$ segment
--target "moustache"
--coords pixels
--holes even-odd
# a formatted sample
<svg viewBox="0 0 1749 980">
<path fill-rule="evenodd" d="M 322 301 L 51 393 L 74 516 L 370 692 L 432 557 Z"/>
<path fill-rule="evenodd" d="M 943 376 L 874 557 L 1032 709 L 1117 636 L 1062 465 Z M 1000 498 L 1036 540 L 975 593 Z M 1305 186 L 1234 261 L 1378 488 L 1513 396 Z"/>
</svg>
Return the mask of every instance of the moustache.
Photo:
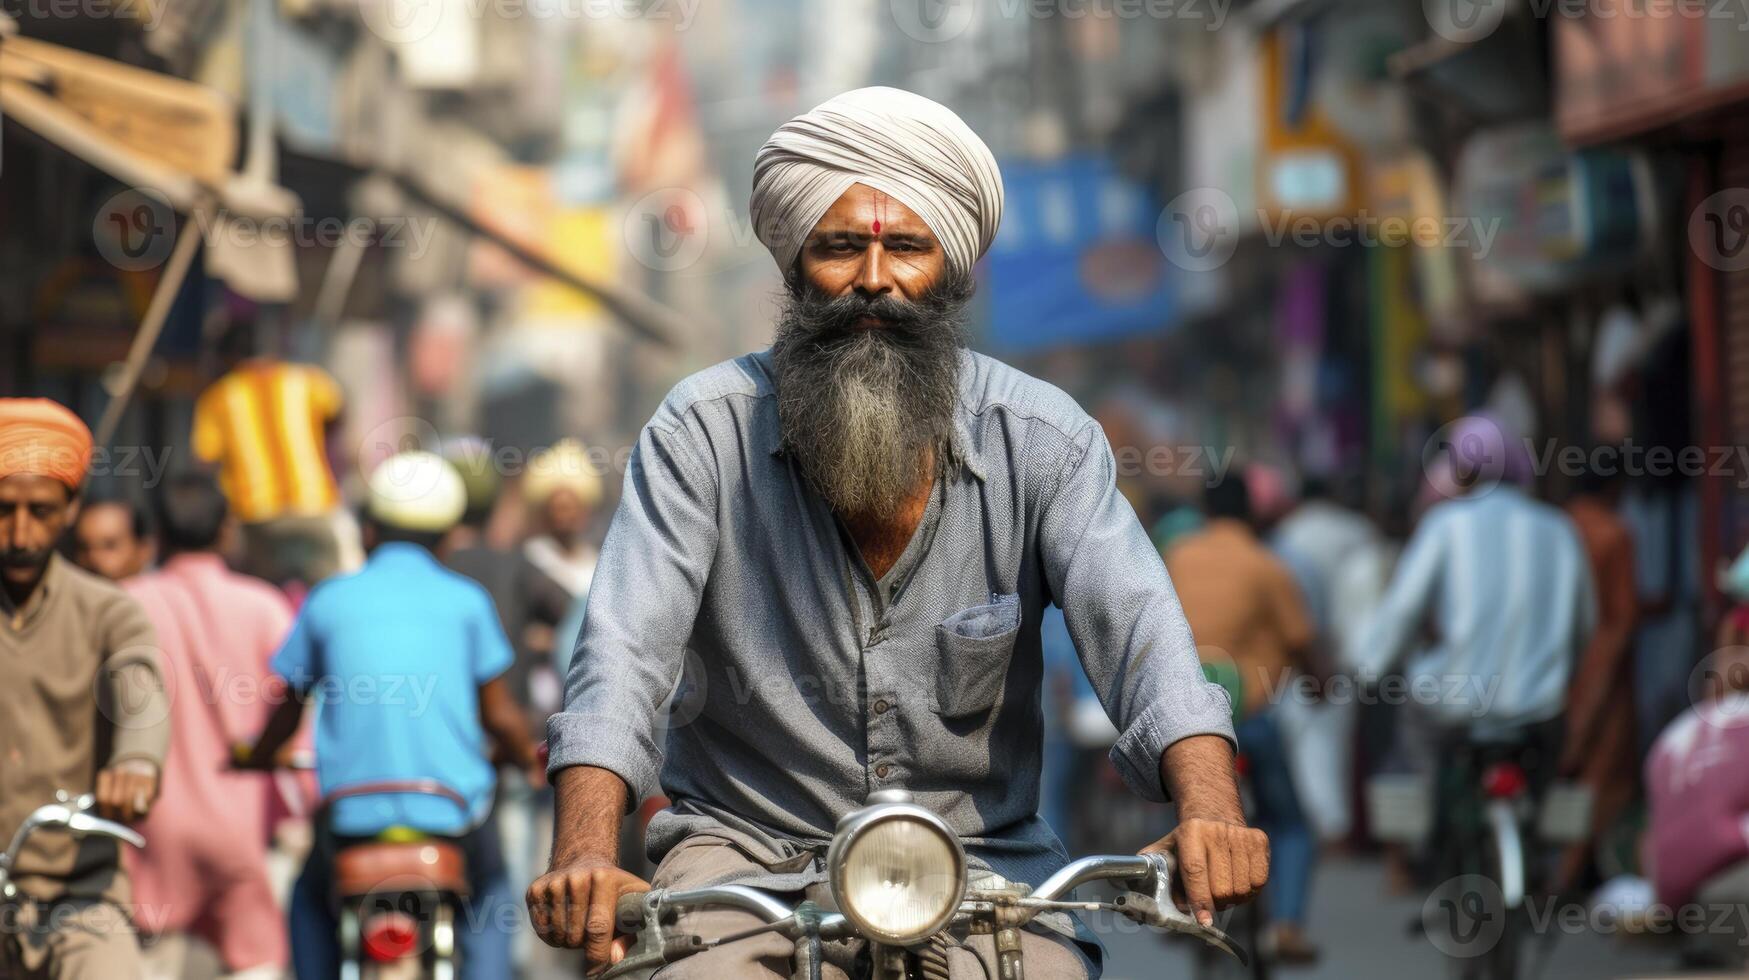
<svg viewBox="0 0 1749 980">
<path fill-rule="evenodd" d="M 905 334 L 916 332 L 930 322 L 928 312 L 922 305 L 888 295 L 873 297 L 852 294 L 833 298 L 815 297 L 807 305 L 815 337 L 858 334 L 863 331 L 862 320 L 871 318 L 879 322 L 879 329 Z"/>
<path fill-rule="evenodd" d="M 6 549 L 0 551 L 0 567 L 11 569 L 25 569 L 34 568 L 47 561 L 49 549 Z"/>
</svg>

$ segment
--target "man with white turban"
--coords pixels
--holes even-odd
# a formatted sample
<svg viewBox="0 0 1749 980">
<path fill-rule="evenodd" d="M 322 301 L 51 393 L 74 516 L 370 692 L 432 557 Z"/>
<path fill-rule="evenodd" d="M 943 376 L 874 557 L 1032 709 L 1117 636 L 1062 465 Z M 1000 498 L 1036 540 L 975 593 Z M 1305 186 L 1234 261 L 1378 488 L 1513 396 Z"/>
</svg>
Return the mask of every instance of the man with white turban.
<svg viewBox="0 0 1749 980">
<path fill-rule="evenodd" d="M 549 721 L 550 773 L 559 790 L 552 869 L 528 890 L 535 928 L 550 944 L 584 948 L 592 965 L 623 959 L 629 940 L 612 932 L 617 898 L 650 887 L 614 864 L 622 814 L 659 792 L 672 802 L 647 829 L 658 889 L 740 881 L 791 898 L 829 899 L 824 853 L 837 821 L 878 791 L 907 791 L 961 837 L 977 883 L 991 877 L 1036 884 L 1067 861 L 1061 843 L 1037 814 L 1041 740 L 1039 623 L 1047 604 L 1060 605 L 1083 663 L 1120 735 L 1112 760 L 1138 795 L 1177 801 L 1180 827 L 1148 848 L 1177 854 L 1193 910 L 1207 922 L 1217 907 L 1250 898 L 1267 878 L 1267 839 L 1245 826 L 1233 777 L 1231 702 L 1203 677 L 1194 643 L 1159 556 L 1115 485 L 1115 455 L 1097 424 L 1061 391 L 966 348 L 965 309 L 973 290 L 972 267 L 994 239 L 1003 208 L 1000 175 L 988 147 L 948 108 L 904 91 L 876 87 L 845 93 L 784 124 L 758 153 L 750 209 L 788 287 L 772 347 L 704 370 L 679 384 L 641 433 L 592 584 L 590 603 L 569 673 L 565 708 Z M 664 966 L 660 978 L 790 976 L 793 944 L 770 932 L 735 940 Z M 1022 936 L 1029 977 L 1080 977 L 1098 973 L 1098 944 L 1063 916 L 1045 916 Z M 995 943 L 981 935 L 946 950 L 952 975 L 997 975 Z M 713 937 L 743 931 L 756 923 L 742 912 L 683 914 L 680 929 Z M 859 942 L 827 943 L 823 975 L 838 978 L 853 970 Z"/>
</svg>

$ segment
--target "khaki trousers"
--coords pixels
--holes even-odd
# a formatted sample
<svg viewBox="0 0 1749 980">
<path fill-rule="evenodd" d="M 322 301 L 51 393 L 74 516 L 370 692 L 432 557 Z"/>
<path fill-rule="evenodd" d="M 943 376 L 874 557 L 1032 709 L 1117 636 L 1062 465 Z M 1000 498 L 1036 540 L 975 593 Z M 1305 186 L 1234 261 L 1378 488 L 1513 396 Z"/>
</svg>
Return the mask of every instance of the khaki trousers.
<svg viewBox="0 0 1749 980">
<path fill-rule="evenodd" d="M 114 904 L 98 901 L 68 902 L 43 907 L 33 903 L 5 907 L 5 922 L 0 922 L 0 977 L 4 980 L 142 980 L 143 960 L 132 923 L 126 913 Z"/>
<path fill-rule="evenodd" d="M 780 936 L 768 934 L 738 940 L 669 965 L 656 974 L 656 980 L 787 980 L 792 974 L 793 943 Z M 686 839 L 664 858 L 652 879 L 653 888 L 682 890 L 730 882 L 737 878 L 763 873 L 765 869 L 729 841 L 706 835 L 696 835 Z M 1072 942 L 1054 933 L 1028 931 L 1021 933 L 1025 975 L 1029 980 L 1083 980 L 1090 976 L 1089 963 Z M 982 980 L 999 976 L 992 936 L 972 936 L 962 945 L 949 950 L 950 980 Z M 692 933 L 711 938 L 741 931 L 762 924 L 755 916 L 740 911 L 726 910 L 682 914 L 675 934 Z M 825 980 L 849 980 L 862 940 L 825 943 L 822 975 Z M 820 900 L 826 897 L 824 884 L 808 891 L 807 897 Z"/>
</svg>

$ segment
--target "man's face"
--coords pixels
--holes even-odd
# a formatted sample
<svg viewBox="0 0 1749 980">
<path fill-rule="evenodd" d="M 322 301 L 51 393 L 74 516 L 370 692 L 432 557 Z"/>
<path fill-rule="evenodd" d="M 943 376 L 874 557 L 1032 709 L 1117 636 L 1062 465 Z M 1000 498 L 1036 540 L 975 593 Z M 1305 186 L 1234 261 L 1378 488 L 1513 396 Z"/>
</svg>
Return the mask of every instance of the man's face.
<svg viewBox="0 0 1749 980">
<path fill-rule="evenodd" d="M 21 588 L 33 585 L 52 554 L 53 549 L 77 511 L 75 500 L 65 485 L 54 479 L 38 475 L 16 474 L 0 480 L 0 574 L 6 585 Z"/>
<path fill-rule="evenodd" d="M 114 582 L 143 572 L 149 558 L 149 544 L 136 535 L 133 517 L 128 508 L 119 503 L 105 502 L 87 506 L 77 520 L 74 529 L 74 558 L 80 566 Z"/>
<path fill-rule="evenodd" d="M 570 489 L 560 488 L 549 496 L 544 507 L 544 518 L 549 533 L 560 540 L 571 541 L 581 536 L 587 528 L 589 519 L 589 510 L 578 495 Z"/>
<path fill-rule="evenodd" d="M 944 279 L 947 271 L 945 252 L 925 222 L 906 205 L 863 184 L 853 184 L 822 216 L 804 243 L 798 260 L 804 284 L 829 299 L 856 294 L 871 298 L 891 295 L 914 303 Z M 878 325 L 874 319 L 866 317 L 858 326 L 866 327 Z"/>
<path fill-rule="evenodd" d="M 799 278 L 782 308 L 772 349 L 783 438 L 809 480 L 835 511 L 846 516 L 886 519 L 899 513 L 928 475 L 925 468 L 948 439 L 957 398 L 957 369 L 965 341 L 964 312 L 972 293 L 972 277 L 949 268 L 938 242 L 915 214 L 887 196 L 856 184 L 820 219 L 799 259 Z"/>
</svg>

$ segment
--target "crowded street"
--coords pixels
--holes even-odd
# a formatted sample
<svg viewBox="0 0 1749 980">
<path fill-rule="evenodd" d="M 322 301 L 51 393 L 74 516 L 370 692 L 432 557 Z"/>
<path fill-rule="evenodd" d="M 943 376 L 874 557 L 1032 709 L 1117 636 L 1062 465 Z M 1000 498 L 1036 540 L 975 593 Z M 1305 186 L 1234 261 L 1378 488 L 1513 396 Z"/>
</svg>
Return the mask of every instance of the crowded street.
<svg viewBox="0 0 1749 980">
<path fill-rule="evenodd" d="M 1553 0 L 0 0 L 0 980 L 1650 980 L 1749 977 L 1749 43 L 1749 2 Z"/>
</svg>

